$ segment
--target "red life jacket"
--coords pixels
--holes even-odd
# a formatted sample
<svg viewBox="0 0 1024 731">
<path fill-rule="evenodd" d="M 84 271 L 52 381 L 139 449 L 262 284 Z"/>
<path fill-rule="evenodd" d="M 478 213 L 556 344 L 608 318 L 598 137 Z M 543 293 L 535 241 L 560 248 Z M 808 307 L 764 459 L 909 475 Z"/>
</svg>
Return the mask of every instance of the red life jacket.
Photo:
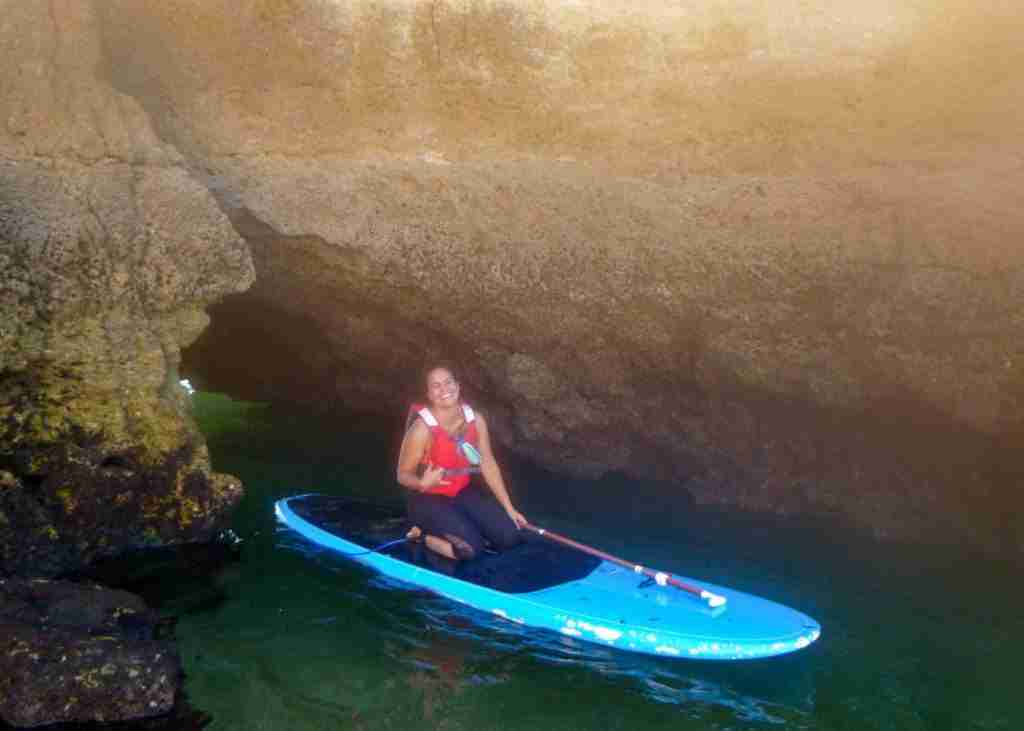
<svg viewBox="0 0 1024 731">
<path fill-rule="evenodd" d="M 475 467 L 462 452 L 457 443 L 439 423 L 428 407 L 421 404 L 414 404 L 410 407 L 408 422 L 410 426 L 417 417 L 422 419 L 431 432 L 431 443 L 421 462 L 424 467 L 429 463 L 437 467 L 458 471 L 452 474 L 446 474 L 443 479 L 450 484 L 437 485 L 428 493 L 454 497 L 469 484 L 471 478 L 470 469 Z M 478 449 L 479 439 L 475 422 L 475 414 L 467 404 L 461 404 L 466 424 L 462 438 Z"/>
</svg>

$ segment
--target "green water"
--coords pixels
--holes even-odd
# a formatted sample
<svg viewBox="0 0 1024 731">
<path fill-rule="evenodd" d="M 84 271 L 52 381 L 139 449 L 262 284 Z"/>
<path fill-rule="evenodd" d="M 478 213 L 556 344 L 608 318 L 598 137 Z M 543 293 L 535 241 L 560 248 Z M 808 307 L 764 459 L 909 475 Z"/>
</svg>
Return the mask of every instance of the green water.
<svg viewBox="0 0 1024 731">
<path fill-rule="evenodd" d="M 663 729 L 1024 729 L 1017 658 L 1024 652 L 1024 607 L 1019 574 L 1011 567 L 944 549 L 881 546 L 828 525 L 692 509 L 680 493 L 638 484 L 574 483 L 509 469 L 518 505 L 532 520 L 646 564 L 757 594 L 804 611 L 821 622 L 823 638 L 801 653 L 750 663 L 695 662 L 633 656 L 505 623 L 425 593 L 396 588 L 352 563 L 313 548 L 275 524 L 271 506 L 278 497 L 307 491 L 400 498 L 391 478 L 396 436 L 385 428 L 354 418 L 344 427 L 208 394 L 196 394 L 194 403 L 217 469 L 242 477 L 248 492 L 233 522 L 242 546 L 241 561 L 220 573 L 212 589 L 185 582 L 163 610 L 180 614 L 177 631 L 192 704 L 214 716 L 211 729 Z"/>
</svg>

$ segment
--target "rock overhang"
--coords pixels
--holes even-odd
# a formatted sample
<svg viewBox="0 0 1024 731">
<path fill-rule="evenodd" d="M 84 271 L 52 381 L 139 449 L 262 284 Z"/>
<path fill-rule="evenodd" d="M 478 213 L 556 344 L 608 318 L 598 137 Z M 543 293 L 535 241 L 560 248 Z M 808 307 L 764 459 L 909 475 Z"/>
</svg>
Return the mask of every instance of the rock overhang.
<svg viewBox="0 0 1024 731">
<path fill-rule="evenodd" d="M 89 62 L 72 65 L 84 84 L 118 100 L 99 125 L 61 118 L 62 136 L 17 121 L 59 113 L 60 84 L 13 116 L 5 149 L 20 165 L 36 165 L 40 151 L 88 163 L 110 156 L 188 174 L 220 208 L 254 253 L 256 287 L 214 314 L 215 326 L 271 314 L 312 338 L 285 340 L 311 394 L 392 409 L 396 382 L 430 358 L 457 356 L 505 439 L 548 465 L 592 475 L 614 468 L 685 483 L 700 498 L 766 509 L 846 511 L 889 535 L 931 522 L 921 503 L 969 509 L 961 527 L 983 542 L 995 532 L 1012 543 L 1015 528 L 994 518 L 1011 497 L 1004 485 L 1020 472 L 1011 448 L 1021 429 L 1020 202 L 1019 81 L 1007 71 L 1020 59 L 1019 20 L 996 3 L 847 3 L 769 8 L 756 3 L 458 2 L 267 2 L 239 8 L 188 1 L 149 7 L 127 2 L 87 3 L 57 24 L 56 59 L 76 33 L 85 39 Z M 96 185 L 99 201 L 140 197 Z M 161 350 L 172 364 L 179 344 L 168 336 Z M 191 238 L 202 250 L 210 229 Z"/>
</svg>

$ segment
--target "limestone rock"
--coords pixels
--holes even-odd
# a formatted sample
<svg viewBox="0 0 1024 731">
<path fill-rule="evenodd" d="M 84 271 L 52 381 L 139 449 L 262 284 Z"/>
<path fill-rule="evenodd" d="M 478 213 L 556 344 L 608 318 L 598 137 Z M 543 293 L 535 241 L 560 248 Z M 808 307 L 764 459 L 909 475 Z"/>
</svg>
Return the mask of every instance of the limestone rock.
<svg viewBox="0 0 1024 731">
<path fill-rule="evenodd" d="M 764 510 L 841 513 L 884 536 L 940 535 L 1017 551 L 1022 548 L 1017 495 L 1024 430 L 1024 322 L 1022 106 L 1023 19 L 1000 0 L 875 0 L 854 4 L 560 0 L 514 3 L 485 0 L 288 0 L 54 3 L 55 13 L 9 0 L 2 84 L 17 101 L 0 132 L 0 172 L 12 193 L 0 193 L 0 233 L 21 243 L 5 261 L 0 295 L 14 322 L 0 334 L 0 354 L 22 372 L 51 349 L 60 354 L 51 370 L 77 361 L 97 384 L 108 370 L 160 382 L 162 406 L 170 405 L 178 349 L 200 329 L 198 310 L 252 278 L 241 237 L 252 249 L 257 279 L 251 291 L 210 309 L 214 322 L 189 355 L 197 377 L 246 394 L 402 414 L 420 364 L 439 357 L 457 360 L 470 393 L 491 417 L 504 445 L 561 470 L 593 475 L 611 470 L 678 483 L 698 499 Z M 99 331 L 132 344 L 122 355 L 95 356 Z M 90 418 L 117 435 L 117 409 Z M 166 455 L 183 439 L 155 437 Z M 148 328 L 126 327 L 143 310 Z"/>
<path fill-rule="evenodd" d="M 18 59 L 0 69 L 0 81 L 9 115 L 0 132 L 0 467 L 8 475 L 0 499 L 0 574 L 54 575 L 132 546 L 208 539 L 224 526 L 227 515 L 242 493 L 239 480 L 212 472 L 207 453 L 178 382 L 179 349 L 193 341 L 208 321 L 203 308 L 227 293 L 244 289 L 254 277 L 248 251 L 208 191 L 185 166 L 182 157 L 159 139 L 144 109 L 101 79 L 102 41 L 92 3 L 4 3 L 1 40 L 6 58 Z"/>
</svg>

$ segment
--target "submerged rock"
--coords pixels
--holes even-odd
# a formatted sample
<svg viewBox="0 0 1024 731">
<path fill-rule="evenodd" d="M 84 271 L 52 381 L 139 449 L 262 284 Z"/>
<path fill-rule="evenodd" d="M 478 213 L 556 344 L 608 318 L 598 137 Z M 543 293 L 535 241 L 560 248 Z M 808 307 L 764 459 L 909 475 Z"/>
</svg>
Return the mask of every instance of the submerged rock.
<svg viewBox="0 0 1024 731">
<path fill-rule="evenodd" d="M 167 713 L 174 707 L 182 676 L 180 661 L 172 641 L 159 637 L 160 618 L 134 595 L 97 586 L 58 581 L 13 579 L 0 579 L 0 719 L 13 726 L 30 727 L 63 722 L 106 722 L 157 716 Z"/>
</svg>

